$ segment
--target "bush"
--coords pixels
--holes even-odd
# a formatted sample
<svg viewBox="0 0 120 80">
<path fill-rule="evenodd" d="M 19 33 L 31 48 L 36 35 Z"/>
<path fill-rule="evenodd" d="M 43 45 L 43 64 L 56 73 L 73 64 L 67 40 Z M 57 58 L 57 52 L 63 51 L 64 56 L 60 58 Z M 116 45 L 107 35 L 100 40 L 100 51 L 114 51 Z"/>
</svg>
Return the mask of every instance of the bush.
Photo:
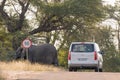
<svg viewBox="0 0 120 80">
<path fill-rule="evenodd" d="M 120 58 L 119 53 L 115 50 L 111 50 L 114 48 L 110 49 L 109 49 L 105 51 L 105 55 L 103 55 L 104 59 L 104 65 L 103 63 L 104 68 L 104 71 L 109 72 L 120 72 L 120 66 L 119 68 L 120 64 Z"/>
<path fill-rule="evenodd" d="M 120 72 L 120 66 L 119 68 L 120 64 L 120 57 L 112 57 L 106 60 L 104 60 L 104 71 L 109 72 Z"/>
<path fill-rule="evenodd" d="M 10 61 L 14 59 L 15 51 L 7 49 L 3 48 L 5 49 L 1 48 L 3 49 L 0 49 L 1 53 L 0 51 L 0 61 Z"/>
<path fill-rule="evenodd" d="M 59 65 L 63 67 L 67 68 L 67 60 L 68 52 L 63 50 L 60 50 L 59 53 L 58 57 L 59 61 Z"/>
</svg>

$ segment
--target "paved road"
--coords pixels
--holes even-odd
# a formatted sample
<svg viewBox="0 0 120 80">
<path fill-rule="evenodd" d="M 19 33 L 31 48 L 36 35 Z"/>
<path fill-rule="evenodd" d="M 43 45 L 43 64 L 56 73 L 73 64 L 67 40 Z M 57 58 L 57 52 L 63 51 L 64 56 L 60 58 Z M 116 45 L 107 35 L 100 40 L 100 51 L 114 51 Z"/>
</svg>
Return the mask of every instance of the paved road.
<svg viewBox="0 0 120 80">
<path fill-rule="evenodd" d="M 16 72 L 13 71 L 9 72 L 1 72 L 5 74 L 6 77 L 7 75 L 7 79 L 5 80 L 120 80 L 120 73 L 112 73 L 104 72 L 100 73 L 94 72 L 69 72 L 65 71 L 61 72 L 63 71 L 59 72 L 27 72 L 29 71 L 23 72 L 24 71 L 20 72 L 18 71 Z"/>
</svg>

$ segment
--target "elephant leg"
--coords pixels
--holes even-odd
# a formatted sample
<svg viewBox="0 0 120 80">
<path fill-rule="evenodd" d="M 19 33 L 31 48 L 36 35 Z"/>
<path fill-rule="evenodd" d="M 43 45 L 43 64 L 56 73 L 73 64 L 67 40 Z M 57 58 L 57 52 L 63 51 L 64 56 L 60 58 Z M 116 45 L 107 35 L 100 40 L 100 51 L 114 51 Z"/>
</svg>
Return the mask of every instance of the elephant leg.
<svg viewBox="0 0 120 80">
<path fill-rule="evenodd" d="M 58 58 L 55 56 L 51 56 L 52 61 L 51 65 L 52 64 L 56 66 L 58 66 Z"/>
<path fill-rule="evenodd" d="M 53 62 L 53 60 L 51 56 L 46 56 L 44 60 L 45 60 L 44 63 L 47 64 L 52 64 Z"/>
<path fill-rule="evenodd" d="M 29 51 L 27 57 L 28 55 L 28 61 L 31 61 L 29 62 L 34 63 L 35 62 L 34 57 L 35 59 L 34 53 L 31 53 Z"/>
<path fill-rule="evenodd" d="M 58 59 L 56 57 L 53 61 L 53 65 L 58 66 L 59 64 L 58 63 Z"/>
</svg>

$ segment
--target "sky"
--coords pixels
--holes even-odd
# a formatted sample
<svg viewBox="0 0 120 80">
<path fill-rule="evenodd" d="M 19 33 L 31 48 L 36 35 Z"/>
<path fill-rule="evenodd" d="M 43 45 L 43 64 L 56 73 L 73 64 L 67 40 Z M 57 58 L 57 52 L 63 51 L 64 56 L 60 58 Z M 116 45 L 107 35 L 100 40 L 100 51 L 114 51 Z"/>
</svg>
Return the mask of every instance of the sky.
<svg viewBox="0 0 120 80">
<path fill-rule="evenodd" d="M 109 4 L 113 6 L 114 6 L 114 4 L 116 0 L 102 0 L 105 1 L 105 4 Z"/>
<path fill-rule="evenodd" d="M 103 24 L 107 24 L 107 25 L 112 27 L 114 29 L 118 28 L 117 27 L 117 22 L 115 20 L 111 19 L 108 20 L 107 19 L 104 23 L 103 21 Z M 116 0 L 102 0 L 106 2 L 103 4 L 107 5 L 105 4 L 109 4 L 113 6 L 114 6 L 114 4 Z"/>
</svg>

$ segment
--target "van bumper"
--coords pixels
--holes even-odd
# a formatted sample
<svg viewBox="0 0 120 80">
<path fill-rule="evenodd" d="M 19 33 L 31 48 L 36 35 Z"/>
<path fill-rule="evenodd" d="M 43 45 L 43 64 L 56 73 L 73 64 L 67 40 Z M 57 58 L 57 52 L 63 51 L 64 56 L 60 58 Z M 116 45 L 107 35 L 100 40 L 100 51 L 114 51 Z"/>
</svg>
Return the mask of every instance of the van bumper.
<svg viewBox="0 0 120 80">
<path fill-rule="evenodd" d="M 94 69 L 98 67 L 98 64 L 68 64 L 68 68 L 76 68 L 89 69 Z"/>
</svg>

